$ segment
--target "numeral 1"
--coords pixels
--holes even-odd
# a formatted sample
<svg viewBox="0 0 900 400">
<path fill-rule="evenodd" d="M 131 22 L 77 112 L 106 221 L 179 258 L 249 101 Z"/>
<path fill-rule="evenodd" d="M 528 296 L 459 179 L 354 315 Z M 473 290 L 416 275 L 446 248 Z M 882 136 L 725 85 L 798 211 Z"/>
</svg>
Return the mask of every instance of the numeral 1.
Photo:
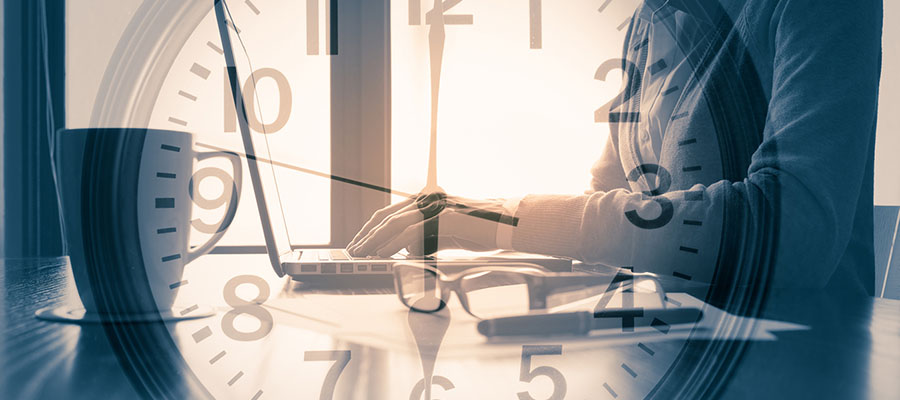
<svg viewBox="0 0 900 400">
<path fill-rule="evenodd" d="M 307 19 L 306 23 L 307 33 L 307 55 L 319 55 L 319 2 L 322 0 L 306 0 L 306 15 Z M 325 29 L 325 46 L 328 55 L 338 55 L 338 15 L 337 0 L 326 0 L 325 17 L 326 26 Z"/>
</svg>

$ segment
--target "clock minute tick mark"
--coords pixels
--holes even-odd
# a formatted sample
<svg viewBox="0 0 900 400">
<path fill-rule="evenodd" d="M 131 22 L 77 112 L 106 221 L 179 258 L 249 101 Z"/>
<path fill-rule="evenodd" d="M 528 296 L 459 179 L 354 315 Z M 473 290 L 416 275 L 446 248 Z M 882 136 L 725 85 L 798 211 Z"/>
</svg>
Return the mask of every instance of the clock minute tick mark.
<svg viewBox="0 0 900 400">
<path fill-rule="evenodd" d="M 188 99 L 192 101 L 197 101 L 198 97 L 187 92 L 180 90 L 179 90 L 178 94 L 183 97 Z"/>
<path fill-rule="evenodd" d="M 698 253 L 698 249 L 685 246 L 680 246 L 679 249 L 681 251 L 689 253 L 696 254 Z"/>
<path fill-rule="evenodd" d="M 220 351 L 219 353 L 209 360 L 209 364 L 211 365 L 214 364 L 221 359 L 226 355 L 226 351 L 222 350 L 224 351 Z"/>
<path fill-rule="evenodd" d="M 167 262 L 176 260 L 181 258 L 181 255 L 179 254 L 171 254 L 173 255 L 165 256 L 161 258 L 162 262 Z"/>
<path fill-rule="evenodd" d="M 197 310 L 200 307 L 196 304 L 194 305 L 193 305 L 180 311 L 180 315 L 183 316 L 184 316 L 192 312 Z"/>
<path fill-rule="evenodd" d="M 238 373 L 227 382 L 228 386 L 233 386 L 244 374 L 244 372 L 243 371 L 239 371 Z"/>
<path fill-rule="evenodd" d="M 651 323 L 651 326 L 656 329 L 660 332 L 664 334 L 666 334 L 669 332 L 670 328 L 669 324 L 668 324 L 661 320 L 655 317 Z"/>
<path fill-rule="evenodd" d="M 692 220 L 687 220 L 687 219 L 683 221 L 684 226 L 685 225 L 694 226 L 702 226 L 702 221 Z"/>
<path fill-rule="evenodd" d="M 603 386 L 610 394 L 613 398 L 617 398 L 618 396 L 618 394 L 612 389 L 608 383 L 604 382 L 603 385 Z"/>
<path fill-rule="evenodd" d="M 187 280 L 183 280 L 169 285 L 170 289 L 174 290 L 175 289 L 188 284 L 189 283 Z"/>
<path fill-rule="evenodd" d="M 162 150 L 177 152 L 180 152 L 180 147 L 169 145 L 164 144 L 160 146 Z"/>
<path fill-rule="evenodd" d="M 685 201 L 702 201 L 703 199 L 703 191 L 686 191 L 688 192 L 684 192 L 684 197 Z"/>
<path fill-rule="evenodd" d="M 205 67 L 197 63 L 194 63 L 190 69 L 190 73 L 191 72 L 197 76 L 205 80 L 208 79 L 208 78 L 211 73 L 211 71 Z"/>
<path fill-rule="evenodd" d="M 156 198 L 155 201 L 155 208 L 160 209 L 171 209 L 175 208 L 175 199 L 173 198 Z"/>
<path fill-rule="evenodd" d="M 690 275 L 678 272 L 679 271 L 674 271 L 673 274 L 673 276 L 686 280 L 691 280 L 692 278 Z"/>
<path fill-rule="evenodd" d="M 259 15 L 260 14 L 260 10 L 253 4 L 251 0 L 246 0 L 245 3 L 256 15 Z"/>
<path fill-rule="evenodd" d="M 679 146 L 683 146 L 693 144 L 694 144 L 698 141 L 694 138 L 690 139 L 688 139 L 679 141 L 678 144 Z"/>
<path fill-rule="evenodd" d="M 196 344 L 206 339 L 212 335 L 212 333 L 211 329 L 207 326 L 205 326 L 192 334 L 192 337 Z"/>
<path fill-rule="evenodd" d="M 646 345 L 642 343 L 638 343 L 637 346 L 641 349 L 647 353 L 651 356 L 654 356 L 655 352 Z"/>
<path fill-rule="evenodd" d="M 627 27 L 631 20 L 630 16 L 629 18 L 626 18 L 617 28 L 618 31 L 622 31 L 625 27 Z"/>
<path fill-rule="evenodd" d="M 256 394 L 250 399 L 252 400 L 256 400 L 260 398 L 262 396 L 263 392 L 262 390 L 258 390 Z"/>
<path fill-rule="evenodd" d="M 689 114 L 685 112 L 686 113 L 682 113 L 671 116 L 671 120 L 674 121 L 685 117 Z"/>
<path fill-rule="evenodd" d="M 174 117 L 169 117 L 168 120 L 170 122 L 179 125 L 183 126 L 187 126 L 189 124 L 185 121 Z"/>
<path fill-rule="evenodd" d="M 649 44 L 649 38 L 646 38 L 634 46 L 632 50 L 637 51 L 646 46 Z"/>
<path fill-rule="evenodd" d="M 598 8 L 598 12 L 602 13 L 607 7 L 611 2 L 613 0 L 607 0 Z"/>
<path fill-rule="evenodd" d="M 680 87 L 676 85 L 671 87 L 662 93 L 664 94 L 662 95 L 666 96 L 675 92 L 679 90 L 680 88 Z"/>
<path fill-rule="evenodd" d="M 649 69 L 651 74 L 651 75 L 655 75 L 660 72 L 666 69 L 668 66 L 665 60 L 664 59 L 660 59 L 651 65 Z"/>
<path fill-rule="evenodd" d="M 207 41 L 207 46 L 216 52 L 221 55 L 224 55 L 224 51 L 221 48 L 211 41 Z"/>
<path fill-rule="evenodd" d="M 622 362 L 621 366 L 628 374 L 632 376 L 632 378 L 636 378 L 637 377 L 637 373 L 626 364 Z"/>
<path fill-rule="evenodd" d="M 174 227 L 169 227 L 167 228 L 163 228 L 157 229 L 157 234 L 161 234 L 174 233 L 176 232 L 176 228 Z"/>
<path fill-rule="evenodd" d="M 169 173 L 159 172 L 155 175 L 159 178 L 170 179 L 176 179 L 176 174 L 172 173 Z"/>
<path fill-rule="evenodd" d="M 241 30 L 234 25 L 233 24 L 230 20 L 226 20 L 225 24 L 230 28 L 235 30 L 236 33 L 240 34 L 241 32 Z"/>
</svg>

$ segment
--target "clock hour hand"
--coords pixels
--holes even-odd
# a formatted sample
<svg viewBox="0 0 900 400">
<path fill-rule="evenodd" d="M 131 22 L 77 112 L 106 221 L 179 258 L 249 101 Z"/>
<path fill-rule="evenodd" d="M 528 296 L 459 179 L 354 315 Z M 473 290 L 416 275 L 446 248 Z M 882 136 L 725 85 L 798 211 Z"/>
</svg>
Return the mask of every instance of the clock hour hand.
<svg viewBox="0 0 900 400">
<path fill-rule="evenodd" d="M 218 151 L 234 153 L 241 157 L 253 159 L 263 163 L 270 163 L 275 166 L 288 169 L 299 172 L 367 189 L 403 196 L 410 198 L 420 198 L 423 194 L 417 195 L 378 185 L 349 178 L 326 173 L 306 168 L 276 160 L 272 160 L 258 157 L 252 155 L 248 157 L 245 153 L 201 142 L 197 142 L 195 146 Z M 459 209 L 472 216 L 489 220 L 514 226 L 518 223 L 517 218 L 500 213 L 496 211 L 464 204 L 446 198 L 444 206 Z"/>
</svg>

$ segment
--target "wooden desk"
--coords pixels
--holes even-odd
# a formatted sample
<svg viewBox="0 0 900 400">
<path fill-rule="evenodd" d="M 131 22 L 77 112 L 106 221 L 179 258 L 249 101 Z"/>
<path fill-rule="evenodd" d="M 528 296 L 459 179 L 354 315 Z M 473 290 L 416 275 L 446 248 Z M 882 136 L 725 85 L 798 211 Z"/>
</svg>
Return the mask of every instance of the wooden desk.
<svg viewBox="0 0 900 400">
<path fill-rule="evenodd" d="M 725 398 L 899 398 L 900 384 L 900 301 L 883 299 L 866 299 L 852 303 L 845 302 L 837 304 L 820 293 L 779 292 L 770 295 L 764 317 L 807 325 L 812 329 L 777 333 L 777 340 L 747 342 L 742 355 L 734 359 L 733 368 L 720 375 L 718 394 Z M 142 389 L 135 389 L 131 381 L 136 378 L 125 374 L 104 327 L 97 325 L 81 326 L 40 321 L 34 318 L 35 310 L 48 305 L 59 304 L 76 299 L 74 284 L 64 259 L 42 260 L 4 260 L 0 282 L 3 291 L 0 304 L 0 398 L 134 398 L 147 393 Z M 199 397 L 208 394 L 203 388 L 191 384 L 185 371 L 172 371 L 170 386 L 159 392 L 176 397 Z M 292 394 L 286 393 L 267 393 L 267 398 L 282 398 Z M 660 389 L 656 394 L 664 398 L 672 394 Z M 267 351 L 278 352 L 278 344 L 271 344 Z"/>
</svg>

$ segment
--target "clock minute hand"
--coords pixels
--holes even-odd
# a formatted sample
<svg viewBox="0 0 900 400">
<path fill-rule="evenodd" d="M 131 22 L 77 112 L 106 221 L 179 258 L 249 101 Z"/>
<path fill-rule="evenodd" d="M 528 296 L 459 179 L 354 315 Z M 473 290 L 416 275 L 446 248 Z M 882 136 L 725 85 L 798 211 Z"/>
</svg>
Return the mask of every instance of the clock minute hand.
<svg viewBox="0 0 900 400">
<path fill-rule="evenodd" d="M 437 167 L 436 163 L 437 153 L 437 124 L 440 82 L 445 36 L 444 13 L 442 0 L 435 0 L 433 9 L 431 11 L 431 22 L 428 36 L 429 44 L 431 90 L 431 115 L 429 155 L 426 185 L 422 192 L 427 193 L 440 190 L 437 181 Z"/>
</svg>

